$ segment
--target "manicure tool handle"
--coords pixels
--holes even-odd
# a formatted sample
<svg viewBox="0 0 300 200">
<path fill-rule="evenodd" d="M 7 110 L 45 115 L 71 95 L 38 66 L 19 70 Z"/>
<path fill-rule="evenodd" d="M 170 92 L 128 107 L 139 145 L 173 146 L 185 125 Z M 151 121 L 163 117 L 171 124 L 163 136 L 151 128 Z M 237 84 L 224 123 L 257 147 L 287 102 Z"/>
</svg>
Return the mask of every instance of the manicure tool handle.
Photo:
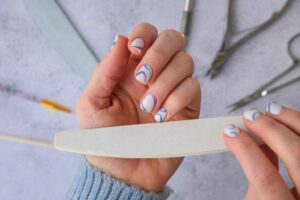
<svg viewBox="0 0 300 200">
<path fill-rule="evenodd" d="M 93 129 L 69 131 L 56 133 L 54 140 L 55 149 L 83 154 L 112 157 L 129 158 L 160 158 L 177 157 L 197 155 L 226 151 L 228 150 L 223 141 L 223 128 L 227 125 L 232 123 L 245 130 L 243 123 L 242 116 L 236 117 L 227 117 L 189 120 L 147 124 L 131 125 Z M 261 143 L 258 139 L 256 140 Z"/>
<path fill-rule="evenodd" d="M 182 16 L 180 27 L 180 32 L 183 34 L 187 42 L 187 39 L 190 33 L 190 28 L 192 15 L 192 11 L 194 4 L 194 0 L 185 0 L 185 5 L 184 10 Z"/>
</svg>

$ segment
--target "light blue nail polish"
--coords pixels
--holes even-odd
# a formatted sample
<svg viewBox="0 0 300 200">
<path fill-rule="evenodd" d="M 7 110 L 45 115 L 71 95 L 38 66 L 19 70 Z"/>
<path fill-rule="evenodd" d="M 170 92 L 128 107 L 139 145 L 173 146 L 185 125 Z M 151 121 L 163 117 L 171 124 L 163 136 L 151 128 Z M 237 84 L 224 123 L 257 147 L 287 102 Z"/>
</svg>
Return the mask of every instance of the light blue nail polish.
<svg viewBox="0 0 300 200">
<path fill-rule="evenodd" d="M 249 121 L 254 121 L 262 115 L 263 114 L 259 111 L 255 109 L 250 108 L 252 109 L 247 109 L 244 113 L 243 115 L 245 119 L 247 119 Z"/>
<path fill-rule="evenodd" d="M 266 111 L 271 114 L 274 115 L 278 115 L 282 113 L 285 109 L 285 107 L 279 104 L 275 103 L 270 102 L 272 103 L 268 103 L 266 107 Z"/>
<path fill-rule="evenodd" d="M 165 108 L 161 108 L 155 115 L 154 118 L 156 122 L 160 122 L 160 123 L 164 121 L 167 115 L 167 110 Z"/>
<path fill-rule="evenodd" d="M 150 94 L 148 94 L 148 95 L 144 97 L 143 101 L 141 102 L 140 107 L 144 112 L 151 112 L 154 108 L 156 104 L 156 97 L 154 95 Z"/>
<path fill-rule="evenodd" d="M 132 49 L 133 47 L 137 52 L 141 53 L 144 49 L 144 40 L 140 37 L 138 37 L 134 39 L 131 45 Z"/>
<path fill-rule="evenodd" d="M 136 80 L 145 85 L 148 83 L 152 76 L 153 70 L 152 72 L 152 67 L 148 64 L 144 64 L 137 72 L 135 75 Z"/>
<path fill-rule="evenodd" d="M 225 126 L 223 130 L 226 135 L 230 137 L 235 137 L 240 133 L 240 129 L 234 125 L 232 124 L 227 125 L 226 128 Z"/>
</svg>

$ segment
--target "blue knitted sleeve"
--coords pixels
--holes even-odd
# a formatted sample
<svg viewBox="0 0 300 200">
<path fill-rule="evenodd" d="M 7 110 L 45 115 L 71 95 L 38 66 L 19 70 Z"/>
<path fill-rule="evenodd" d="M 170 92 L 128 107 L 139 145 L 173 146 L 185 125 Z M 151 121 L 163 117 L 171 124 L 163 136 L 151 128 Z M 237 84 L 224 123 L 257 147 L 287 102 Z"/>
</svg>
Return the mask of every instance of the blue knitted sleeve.
<svg viewBox="0 0 300 200">
<path fill-rule="evenodd" d="M 171 191 L 168 187 L 165 187 L 163 191 L 159 193 L 152 193 L 146 192 L 134 186 L 129 185 L 97 169 L 85 161 L 85 163 L 80 171 L 76 181 L 74 185 L 69 192 L 67 199 L 78 200 L 163 200 L 167 199 Z"/>
</svg>

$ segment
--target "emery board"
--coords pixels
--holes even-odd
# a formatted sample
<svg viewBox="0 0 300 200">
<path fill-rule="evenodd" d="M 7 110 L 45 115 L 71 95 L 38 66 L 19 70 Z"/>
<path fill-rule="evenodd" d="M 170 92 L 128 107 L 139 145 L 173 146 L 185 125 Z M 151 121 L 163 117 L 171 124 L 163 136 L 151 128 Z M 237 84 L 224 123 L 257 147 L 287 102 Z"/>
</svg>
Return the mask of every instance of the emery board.
<svg viewBox="0 0 300 200">
<path fill-rule="evenodd" d="M 48 41 L 55 49 L 68 65 L 77 73 L 87 82 L 89 81 L 97 65 L 98 61 L 94 54 L 87 46 L 83 39 L 76 30 L 72 23 L 68 19 L 64 12 L 59 6 L 55 0 L 24 0 L 26 6 L 28 11 L 31 15 L 35 23 L 37 24 L 41 31 Z"/>
<path fill-rule="evenodd" d="M 165 158 L 186 156 L 199 155 L 227 151 L 227 147 L 223 141 L 223 128 L 229 124 L 234 124 L 240 128 L 247 130 L 243 125 L 243 121 L 241 116 L 235 117 L 226 117 L 214 118 L 198 119 L 147 124 L 129 125 L 92 129 L 65 131 L 57 133 L 54 138 L 54 147 L 59 150 L 83 154 L 90 155 L 125 158 Z M 255 138 L 258 143 L 262 143 L 259 139 Z"/>
</svg>

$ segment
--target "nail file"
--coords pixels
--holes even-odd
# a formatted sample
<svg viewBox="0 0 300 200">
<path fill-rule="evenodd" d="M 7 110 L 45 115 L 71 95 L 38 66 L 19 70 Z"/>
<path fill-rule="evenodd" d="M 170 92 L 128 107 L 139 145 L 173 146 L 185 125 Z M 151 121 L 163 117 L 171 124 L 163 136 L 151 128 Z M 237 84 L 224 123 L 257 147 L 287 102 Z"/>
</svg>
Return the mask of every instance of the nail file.
<svg viewBox="0 0 300 200">
<path fill-rule="evenodd" d="M 198 155 L 227 151 L 228 150 L 223 141 L 222 133 L 225 126 L 229 124 L 233 124 L 245 130 L 241 116 L 236 117 L 230 117 L 212 118 L 188 120 L 170 122 L 119 126 L 94 129 L 67 131 L 56 133 L 54 140 L 54 145 L 56 149 L 64 151 L 90 155 L 125 158 L 165 158 Z M 258 138 L 254 138 L 259 143 L 263 143 Z"/>
<path fill-rule="evenodd" d="M 62 57 L 66 63 L 70 65 L 73 70 L 84 78 L 87 83 L 89 81 L 98 61 L 92 51 L 88 48 L 83 39 L 78 33 L 75 28 L 64 13 L 55 0 L 24 0 L 26 6 L 28 11 L 31 15 L 34 21 L 39 27 L 43 34 Z"/>
</svg>

